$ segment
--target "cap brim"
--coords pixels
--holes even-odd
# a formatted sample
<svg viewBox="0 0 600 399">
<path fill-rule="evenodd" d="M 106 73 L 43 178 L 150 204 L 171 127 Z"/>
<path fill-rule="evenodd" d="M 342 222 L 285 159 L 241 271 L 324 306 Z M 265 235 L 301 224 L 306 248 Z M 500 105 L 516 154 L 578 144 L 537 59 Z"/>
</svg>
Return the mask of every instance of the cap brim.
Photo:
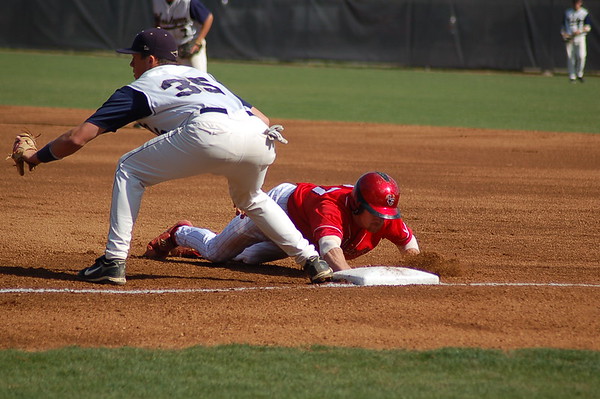
<svg viewBox="0 0 600 399">
<path fill-rule="evenodd" d="M 121 49 L 117 49 L 116 51 L 117 53 L 128 54 L 137 54 L 142 52 L 138 51 L 137 51 L 130 48 L 125 48 Z"/>
<path fill-rule="evenodd" d="M 401 218 L 401 214 L 398 208 L 376 208 L 372 207 L 367 204 L 363 204 L 364 207 L 372 214 L 378 217 L 385 219 L 397 219 Z"/>
</svg>

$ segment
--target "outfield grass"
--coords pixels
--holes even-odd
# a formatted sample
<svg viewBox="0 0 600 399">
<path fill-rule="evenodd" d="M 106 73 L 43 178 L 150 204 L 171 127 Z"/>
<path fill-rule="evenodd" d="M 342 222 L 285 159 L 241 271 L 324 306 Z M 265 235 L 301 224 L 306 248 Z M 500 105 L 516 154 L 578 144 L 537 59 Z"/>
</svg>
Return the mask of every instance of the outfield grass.
<svg viewBox="0 0 600 399">
<path fill-rule="evenodd" d="M 196 398 L 426 398 L 497 399 L 516 398 L 597 398 L 600 391 L 600 353 L 533 349 L 507 352 L 473 349 L 446 349 L 434 351 L 371 351 L 367 350 L 317 347 L 303 349 L 271 348 L 231 345 L 209 348 L 198 347 L 177 351 L 156 351 L 129 348 L 111 349 L 88 349 L 68 348 L 38 353 L 26 353 L 12 350 L 0 352 L 0 367 L 3 371 L 0 383 L 0 398 Z"/>
<path fill-rule="evenodd" d="M 211 62 L 209 66 L 211 73 L 241 96 L 273 118 L 377 122 L 400 124 L 555 131 L 600 133 L 600 114 L 597 109 L 597 94 L 600 89 L 600 78 L 594 77 L 588 78 L 585 84 L 570 84 L 565 76 L 552 77 L 520 74 L 392 69 L 375 69 L 332 66 L 327 67 Z M 128 56 L 107 54 L 103 56 L 93 55 L 53 54 L 0 51 L 0 64 L 4 73 L 0 76 L 0 104 L 68 107 L 96 109 L 117 88 L 133 80 Z"/>
</svg>

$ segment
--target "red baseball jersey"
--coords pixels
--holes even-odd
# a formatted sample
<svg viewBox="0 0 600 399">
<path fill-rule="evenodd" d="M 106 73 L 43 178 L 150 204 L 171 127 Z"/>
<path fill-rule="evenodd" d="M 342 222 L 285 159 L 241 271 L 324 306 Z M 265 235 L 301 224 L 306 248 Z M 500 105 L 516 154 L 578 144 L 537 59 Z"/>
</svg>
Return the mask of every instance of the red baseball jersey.
<svg viewBox="0 0 600 399">
<path fill-rule="evenodd" d="M 320 238 L 331 235 L 341 237 L 341 247 L 346 259 L 350 260 L 360 256 L 370 251 L 378 245 L 382 238 L 388 239 L 400 247 L 404 246 L 411 240 L 413 233 L 401 219 L 386 220 L 382 228 L 376 233 L 370 233 L 353 222 L 352 212 L 349 206 L 349 199 L 353 186 L 349 185 L 335 186 L 318 186 L 308 183 L 298 183 L 296 189 L 288 201 L 288 213 L 291 219 L 303 235 L 313 244 L 317 246 Z"/>
</svg>

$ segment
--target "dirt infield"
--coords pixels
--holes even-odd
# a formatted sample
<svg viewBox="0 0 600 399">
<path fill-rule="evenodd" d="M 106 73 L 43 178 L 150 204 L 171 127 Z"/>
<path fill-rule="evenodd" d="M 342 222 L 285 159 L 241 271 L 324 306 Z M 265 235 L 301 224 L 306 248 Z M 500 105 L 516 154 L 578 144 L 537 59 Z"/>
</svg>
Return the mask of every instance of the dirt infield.
<svg viewBox="0 0 600 399">
<path fill-rule="evenodd" d="M 495 348 L 549 347 L 600 350 L 600 206 L 600 135 L 504 131 L 282 120 L 271 120 L 284 125 L 290 145 L 278 147 L 278 158 L 268 174 L 266 190 L 283 181 L 309 181 L 322 184 L 352 183 L 367 170 L 383 170 L 396 178 L 402 188 L 401 207 L 404 219 L 418 236 L 422 250 L 458 267 L 450 271 L 438 267 L 444 285 L 393 287 L 313 287 L 290 259 L 256 267 L 210 264 L 204 261 L 175 258 L 163 262 L 138 258 L 151 238 L 182 217 L 218 232 L 234 214 L 224 179 L 209 175 L 169 182 L 148 189 L 144 197 L 128 265 L 128 282 L 123 288 L 78 282 L 75 272 L 91 264 L 103 251 L 108 225 L 108 214 L 114 167 L 120 155 L 153 137 L 144 130 L 129 128 L 100 137 L 73 156 L 41 167 L 21 178 L 9 161 L 4 161 L 0 192 L 2 229 L 0 241 L 0 347 L 38 350 L 67 346 L 133 346 L 167 348 L 234 343 L 293 346 L 326 345 L 373 348 L 429 349 L 449 346 Z M 24 128 L 41 134 L 40 146 L 89 116 L 90 111 L 0 106 L 0 138 L 5 155 L 9 153 L 14 136 Z M 351 263 L 355 265 L 403 265 L 394 247 L 385 242 L 373 252 Z M 185 289 L 189 292 L 146 291 Z M 538 283 L 529 285 L 513 285 L 505 283 Z"/>
</svg>

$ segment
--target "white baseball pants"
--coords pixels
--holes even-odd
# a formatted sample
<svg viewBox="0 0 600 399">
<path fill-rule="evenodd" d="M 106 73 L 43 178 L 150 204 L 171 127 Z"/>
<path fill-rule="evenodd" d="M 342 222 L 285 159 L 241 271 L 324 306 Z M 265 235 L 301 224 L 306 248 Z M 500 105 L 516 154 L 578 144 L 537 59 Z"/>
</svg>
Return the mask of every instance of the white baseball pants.
<svg viewBox="0 0 600 399">
<path fill-rule="evenodd" d="M 250 218 L 238 216 L 231 220 L 221 233 L 217 234 L 207 229 L 189 226 L 182 226 L 175 232 L 175 240 L 179 245 L 196 249 L 204 258 L 213 262 L 222 262 L 232 260 L 243 262 L 249 264 L 258 264 L 288 257 L 288 255 L 269 239 Z M 296 185 L 289 183 L 283 183 L 270 190 L 268 194 L 287 214 L 287 203 L 289 196 L 294 192 Z"/>
<path fill-rule="evenodd" d="M 203 72 L 207 72 L 207 58 L 206 45 L 206 41 L 207 40 L 203 39 L 203 44 L 199 51 L 193 55 L 189 58 L 183 58 L 179 59 L 180 64 L 190 66 Z"/>
<path fill-rule="evenodd" d="M 587 54 L 586 43 L 586 35 L 581 35 L 566 43 L 567 61 L 567 66 L 569 79 L 574 79 L 583 77 Z"/>
<path fill-rule="evenodd" d="M 275 144 L 264 135 L 268 127 L 258 118 L 241 111 L 233 115 L 212 112 L 195 114 L 186 125 L 156 138 L 122 156 L 117 165 L 114 181 L 110 217 L 110 225 L 105 253 L 108 259 L 126 259 L 130 248 L 133 227 L 137 217 L 145 188 L 166 181 L 207 173 L 217 174 L 227 178 L 230 196 L 236 206 L 245 212 L 269 239 L 276 243 L 288 256 L 292 256 L 301 265 L 308 258 L 318 254 L 313 245 L 309 243 L 295 227 L 285 212 L 261 189 L 269 165 L 275 161 Z"/>
</svg>

